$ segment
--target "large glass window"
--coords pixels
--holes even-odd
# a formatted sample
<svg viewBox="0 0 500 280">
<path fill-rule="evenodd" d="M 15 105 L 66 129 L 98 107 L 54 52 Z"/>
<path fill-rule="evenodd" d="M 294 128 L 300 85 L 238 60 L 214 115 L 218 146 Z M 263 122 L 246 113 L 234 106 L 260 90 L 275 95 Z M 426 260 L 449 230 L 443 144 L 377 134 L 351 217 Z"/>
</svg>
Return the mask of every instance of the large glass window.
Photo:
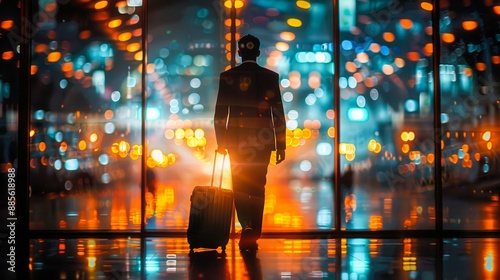
<svg viewBox="0 0 500 280">
<path fill-rule="evenodd" d="M 260 38 L 264 48 L 258 61 L 261 65 L 280 73 L 281 90 L 287 124 L 287 158 L 283 163 L 269 168 L 264 219 L 264 229 L 272 231 L 278 230 L 285 231 L 329 229 L 333 226 L 333 186 L 332 182 L 333 166 L 333 141 L 334 133 L 333 90 L 333 36 L 332 1 L 254 1 L 245 1 L 245 6 L 237 10 L 237 32 L 242 35 L 250 33 Z"/>
<path fill-rule="evenodd" d="M 434 229 L 435 210 L 434 199 L 434 175 L 435 159 L 433 127 L 433 91 L 430 82 L 433 65 L 431 9 L 416 4 L 412 1 L 345 1 L 340 3 L 339 27 L 341 32 L 340 51 L 340 76 L 339 80 L 341 109 L 338 115 L 340 119 L 340 132 L 341 180 L 343 211 L 342 224 L 349 229 L 385 230 L 390 229 Z"/>
<path fill-rule="evenodd" d="M 273 165 L 271 160 L 266 188 L 264 228 L 268 230 L 286 230 L 329 229 L 332 223 L 332 185 L 330 180 L 333 170 L 333 95 L 332 90 L 333 72 L 331 2 L 326 0 L 311 4 L 286 1 L 278 3 L 267 1 L 236 1 L 233 7 L 231 1 L 215 1 L 211 2 L 191 1 L 178 2 L 165 6 L 163 1 L 150 1 L 149 18 L 148 85 L 148 110 L 151 114 L 151 119 L 147 119 L 148 158 L 146 218 L 150 229 L 175 229 L 187 227 L 189 211 L 189 198 L 194 187 L 198 185 L 209 185 L 216 145 L 213 124 L 214 107 L 217 94 L 219 73 L 241 62 L 241 58 L 234 53 L 237 39 L 246 34 L 257 36 L 261 42 L 261 55 L 258 59 L 258 63 L 279 73 L 282 93 L 287 121 L 287 160 L 279 166 Z M 225 164 L 223 180 L 223 188 L 231 188 L 229 164 Z M 218 185 L 218 170 L 213 184 Z"/>
<path fill-rule="evenodd" d="M 498 208 L 499 194 L 498 182 L 500 173 L 499 156 L 499 117 L 500 101 L 499 86 L 500 52 L 498 40 L 500 13 L 500 6 L 491 2 L 453 2 L 443 4 L 441 15 L 441 58 L 440 73 L 442 138 L 443 171 L 443 220 L 445 229 L 492 230 L 498 230 L 500 226 L 498 222 L 500 213 Z"/>
<path fill-rule="evenodd" d="M 228 41 L 221 36 L 229 19 L 228 12 L 218 1 L 170 1 L 167 6 L 163 0 L 149 1 L 148 39 L 147 106 L 147 117 L 146 121 L 147 137 L 146 210 L 145 216 L 148 229 L 173 230 L 183 230 L 187 228 L 189 215 L 190 195 L 195 186 L 210 185 L 210 179 L 216 146 L 213 130 L 213 115 L 218 83 L 218 74 L 230 65 L 231 57 L 227 55 L 225 45 Z M 223 175 L 223 188 L 230 188 L 230 175 L 227 168 Z M 219 170 L 213 183 L 218 186 Z M 220 168 L 222 157 L 219 157 Z"/>
<path fill-rule="evenodd" d="M 102 1 L 98 2 L 41 0 L 36 2 L 34 14 L 33 58 L 31 62 L 32 87 L 30 92 L 32 117 L 30 131 L 30 188 L 31 198 L 30 229 L 114 229 L 139 229 L 141 224 L 141 141 L 141 62 L 143 58 L 141 47 L 142 35 L 140 7 L 133 6 L 136 1 Z"/>
<path fill-rule="evenodd" d="M 287 158 L 281 165 L 270 165 L 267 179 L 263 231 L 362 230 L 435 230 L 442 213 L 444 229 L 498 230 L 499 173 L 498 136 L 500 50 L 498 44 L 500 6 L 492 1 L 441 1 L 437 12 L 431 1 L 339 1 L 339 16 L 335 14 L 332 1 L 268 1 L 262 0 L 168 1 L 158 0 L 142 1 L 72 1 L 32 0 L 34 18 L 18 24 L 12 15 L 20 11 L 14 1 L 0 1 L 0 88 L 1 170 L 3 176 L 15 162 L 17 126 L 16 114 L 21 75 L 31 75 L 30 98 L 29 156 L 30 230 L 140 230 L 144 222 L 147 230 L 184 232 L 188 226 L 190 195 L 195 186 L 210 184 L 216 145 L 213 127 L 213 118 L 219 73 L 242 62 L 235 52 L 237 39 L 250 33 L 261 40 L 261 54 L 257 63 L 279 73 L 287 127 Z M 33 46 L 29 73 L 18 73 L 19 44 L 12 35 L 21 23 L 29 26 Z M 229 159 L 225 160 L 222 188 L 231 188 Z M 342 213 L 335 213 L 334 198 L 338 186 Z M 334 166 L 334 154 L 340 155 L 339 166 Z M 335 228 L 336 217 L 340 217 L 340 229 Z M 433 22 L 433 13 L 439 14 L 439 22 Z"/>
</svg>

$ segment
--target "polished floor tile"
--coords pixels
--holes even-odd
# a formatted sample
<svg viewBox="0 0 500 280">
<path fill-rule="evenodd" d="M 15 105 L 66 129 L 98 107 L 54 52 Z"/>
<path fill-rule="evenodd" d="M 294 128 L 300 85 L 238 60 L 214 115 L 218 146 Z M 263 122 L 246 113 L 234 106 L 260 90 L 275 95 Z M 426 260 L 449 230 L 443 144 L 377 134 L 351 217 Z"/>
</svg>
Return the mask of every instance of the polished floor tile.
<svg viewBox="0 0 500 280">
<path fill-rule="evenodd" d="M 370 279 L 420 279 L 424 280 L 443 279 L 451 280 L 468 279 L 499 279 L 500 273 L 499 255 L 500 243 L 499 239 L 447 239 L 439 243 L 432 239 L 366 239 L 362 238 L 334 239 L 300 239 L 272 238 L 259 240 L 259 250 L 255 256 L 240 254 L 236 239 L 231 238 L 224 253 L 221 249 L 215 250 L 198 249 L 191 252 L 185 238 L 147 238 L 143 241 L 145 252 L 141 251 L 141 239 L 65 239 L 51 240 L 31 239 L 31 279 L 142 279 L 152 280 L 161 279 L 199 279 L 230 280 L 317 279 L 361 280 Z M 443 253 L 442 258 L 437 258 L 438 244 Z M 141 274 L 141 268 L 146 269 Z"/>
</svg>

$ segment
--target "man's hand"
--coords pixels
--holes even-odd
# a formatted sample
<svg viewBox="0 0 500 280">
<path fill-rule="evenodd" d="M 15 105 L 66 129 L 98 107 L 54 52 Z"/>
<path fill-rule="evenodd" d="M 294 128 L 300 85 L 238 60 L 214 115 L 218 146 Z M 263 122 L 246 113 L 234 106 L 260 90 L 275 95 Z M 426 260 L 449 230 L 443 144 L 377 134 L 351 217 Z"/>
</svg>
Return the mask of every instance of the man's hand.
<svg viewBox="0 0 500 280">
<path fill-rule="evenodd" d="M 216 150 L 216 152 L 220 154 L 225 155 L 227 154 L 227 150 L 224 148 L 218 147 Z"/>
<path fill-rule="evenodd" d="M 277 150 L 276 155 L 276 164 L 278 164 L 282 162 L 285 158 L 285 150 Z"/>
</svg>

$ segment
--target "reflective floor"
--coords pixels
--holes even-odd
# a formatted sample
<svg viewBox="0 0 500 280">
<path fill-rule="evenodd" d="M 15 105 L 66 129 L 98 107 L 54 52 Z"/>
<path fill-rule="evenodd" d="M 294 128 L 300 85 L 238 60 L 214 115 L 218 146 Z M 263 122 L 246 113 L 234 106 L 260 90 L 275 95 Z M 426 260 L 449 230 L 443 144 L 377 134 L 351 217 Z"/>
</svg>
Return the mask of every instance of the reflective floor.
<svg viewBox="0 0 500 280">
<path fill-rule="evenodd" d="M 260 249 L 255 256 L 244 256 L 238 250 L 237 238 L 231 238 L 224 255 L 221 250 L 200 250 L 190 253 L 189 245 L 184 237 L 167 238 L 131 239 L 71 239 L 31 240 L 31 279 L 142 279 L 242 279 L 334 279 L 351 280 L 374 279 L 500 279 L 499 265 L 500 239 L 444 239 L 442 243 L 429 239 L 296 239 L 278 238 L 260 239 L 259 244 Z M 439 250 L 443 251 L 442 258 L 436 258 Z M 146 250 L 141 251 L 141 242 Z M 141 266 L 146 270 L 141 273 Z"/>
<path fill-rule="evenodd" d="M 72 194 L 55 193 L 30 197 L 30 228 L 36 230 L 139 230 L 141 221 L 141 198 L 139 186 L 127 189 L 110 187 L 106 192 L 84 192 Z M 434 190 L 416 193 L 403 190 L 383 191 L 368 184 L 355 186 L 353 190 L 355 199 L 348 201 L 352 207 L 346 207 L 348 202 L 347 197 L 342 199 L 342 227 L 351 229 L 390 230 L 417 229 L 432 230 L 435 226 Z M 266 197 L 264 213 L 264 229 L 274 232 L 320 230 L 329 229 L 334 226 L 333 219 L 335 214 L 333 205 L 334 197 L 331 180 L 323 179 L 317 180 L 291 179 L 280 181 L 275 181 L 266 186 Z M 465 193 L 453 193 L 446 188 L 447 193 L 444 199 L 443 219 L 444 229 L 470 230 L 494 230 L 499 228 L 500 214 L 500 204 L 497 194 L 491 195 L 476 196 Z M 148 230 L 184 231 L 187 226 L 189 215 L 190 197 L 193 187 L 175 187 L 161 184 L 158 188 L 157 203 L 153 204 L 150 192 L 146 197 L 147 206 L 145 216 L 148 221 Z M 185 181 L 174 182 L 173 186 L 189 186 Z M 206 175 L 200 183 L 195 185 L 201 185 L 211 179 Z M 154 210 L 151 205 L 157 205 Z"/>
</svg>

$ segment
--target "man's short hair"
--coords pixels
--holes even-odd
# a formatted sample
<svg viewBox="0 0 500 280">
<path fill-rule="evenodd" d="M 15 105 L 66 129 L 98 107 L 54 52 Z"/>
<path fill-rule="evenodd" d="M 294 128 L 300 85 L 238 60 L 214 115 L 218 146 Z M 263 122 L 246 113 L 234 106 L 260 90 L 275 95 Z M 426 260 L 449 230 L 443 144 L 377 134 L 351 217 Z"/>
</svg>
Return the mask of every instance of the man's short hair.
<svg viewBox="0 0 500 280">
<path fill-rule="evenodd" d="M 238 42 L 238 48 L 241 56 L 254 56 L 254 57 L 258 56 L 259 52 L 260 44 L 260 40 L 256 37 L 250 34 L 247 34 L 240 38 Z"/>
</svg>

